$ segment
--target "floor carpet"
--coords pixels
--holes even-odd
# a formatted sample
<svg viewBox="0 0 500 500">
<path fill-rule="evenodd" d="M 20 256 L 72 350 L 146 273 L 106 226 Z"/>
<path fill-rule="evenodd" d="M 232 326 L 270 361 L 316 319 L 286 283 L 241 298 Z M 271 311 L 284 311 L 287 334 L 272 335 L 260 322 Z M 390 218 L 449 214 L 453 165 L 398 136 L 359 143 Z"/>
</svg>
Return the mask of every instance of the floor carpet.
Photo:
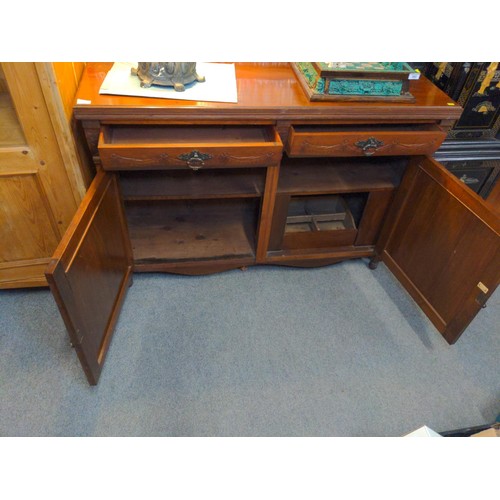
<svg viewBox="0 0 500 500">
<path fill-rule="evenodd" d="M 98 386 L 89 387 L 70 343 L 54 300 L 47 288 L 0 291 L 0 436 L 401 436 L 425 425 L 438 432 L 492 422 L 500 412 L 500 295 L 498 291 L 454 346 L 449 346 L 383 264 L 374 272 L 361 260 L 315 269 L 258 267 L 199 277 L 136 273 L 122 310 Z"/>
</svg>

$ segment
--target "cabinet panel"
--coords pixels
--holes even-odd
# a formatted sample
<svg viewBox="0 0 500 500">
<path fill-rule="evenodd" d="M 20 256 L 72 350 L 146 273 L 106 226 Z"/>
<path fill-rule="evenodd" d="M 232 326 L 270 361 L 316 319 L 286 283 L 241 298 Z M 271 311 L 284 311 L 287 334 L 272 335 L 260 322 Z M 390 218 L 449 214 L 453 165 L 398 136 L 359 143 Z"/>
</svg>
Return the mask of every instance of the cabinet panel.
<svg viewBox="0 0 500 500">
<path fill-rule="evenodd" d="M 59 229 L 47 204 L 43 191 L 36 175 L 14 175 L 12 176 L 0 176 L 0 242 L 0 263 L 37 259 L 41 256 L 50 256 L 55 249 L 59 240 Z"/>
<path fill-rule="evenodd" d="M 20 123 L 9 91 L 6 85 L 6 82 L 0 65 L 0 81 L 4 82 L 0 91 L 0 147 L 10 147 L 21 146 L 26 143 L 23 131 Z"/>
<path fill-rule="evenodd" d="M 500 221 L 481 198 L 469 190 L 443 167 L 428 157 L 414 160 L 408 173 L 405 177 L 382 235 L 378 250 L 383 260 L 407 289 L 449 343 L 455 342 L 487 299 L 497 287 L 500 280 Z"/>
<path fill-rule="evenodd" d="M 74 347 L 90 384 L 96 384 L 101 372 L 103 364 L 111 339 L 115 323 L 131 279 L 132 261 L 130 242 L 117 180 L 114 175 L 100 172 L 91 185 L 71 224 L 60 243 L 46 271 L 47 280 L 54 295 Z"/>
<path fill-rule="evenodd" d="M 450 132 L 449 136 L 458 139 L 470 139 L 493 138 L 497 135 L 500 128 L 500 68 L 498 62 L 474 62 L 468 73 L 467 78 L 458 98 L 458 102 L 464 109 L 460 118 Z"/>
<path fill-rule="evenodd" d="M 359 224 L 357 237 L 355 241 L 355 246 L 370 245 L 374 245 L 376 242 L 386 214 L 394 196 L 394 190 L 376 191 L 370 192 L 368 198 L 365 208 L 364 214 Z"/>
<path fill-rule="evenodd" d="M 62 132 L 62 125 L 55 130 L 57 106 L 48 105 L 59 102 L 58 89 L 49 84 L 50 63 L 4 63 L 0 64 L 0 288 L 47 285 L 42 269 L 43 263 L 48 261 L 75 212 L 83 192 L 83 184 L 77 162 L 67 161 L 61 152 L 66 139 Z M 68 150 L 73 148 L 73 144 L 65 144 Z"/>
</svg>

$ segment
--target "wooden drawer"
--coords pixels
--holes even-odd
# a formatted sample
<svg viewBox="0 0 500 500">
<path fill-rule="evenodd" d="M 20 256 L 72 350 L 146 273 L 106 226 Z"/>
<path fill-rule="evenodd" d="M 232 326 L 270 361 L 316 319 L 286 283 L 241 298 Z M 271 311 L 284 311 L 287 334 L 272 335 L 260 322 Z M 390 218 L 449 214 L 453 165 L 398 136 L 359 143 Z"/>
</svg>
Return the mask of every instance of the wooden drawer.
<svg viewBox="0 0 500 500">
<path fill-rule="evenodd" d="M 101 128 L 98 146 L 101 162 L 105 170 L 168 169 L 186 169 L 198 170 L 202 168 L 254 167 L 265 167 L 279 164 L 283 147 L 278 134 L 273 126 L 205 125 L 180 126 L 160 125 L 106 125 Z"/>
<path fill-rule="evenodd" d="M 287 154 L 292 157 L 322 156 L 339 157 L 370 156 L 429 155 L 436 151 L 447 135 L 435 124 L 417 124 L 415 125 L 390 125 L 322 126 L 291 126 L 286 149 Z"/>
</svg>

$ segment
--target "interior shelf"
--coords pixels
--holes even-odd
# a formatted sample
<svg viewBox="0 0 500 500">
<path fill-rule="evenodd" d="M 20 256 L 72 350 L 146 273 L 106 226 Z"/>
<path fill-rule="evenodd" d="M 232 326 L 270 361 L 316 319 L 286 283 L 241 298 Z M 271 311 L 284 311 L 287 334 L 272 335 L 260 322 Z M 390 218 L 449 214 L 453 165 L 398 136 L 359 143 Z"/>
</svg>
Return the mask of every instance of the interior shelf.
<svg viewBox="0 0 500 500">
<path fill-rule="evenodd" d="M 398 186 L 407 164 L 407 159 L 397 157 L 391 158 L 316 158 L 293 158 L 283 157 L 278 188 L 278 193 L 297 195 L 360 192 L 368 192 L 392 189 Z"/>
<path fill-rule="evenodd" d="M 265 179 L 265 172 L 260 169 L 252 169 L 239 168 L 235 169 L 212 170 L 188 171 L 154 171 L 120 172 L 120 182 L 124 200 L 137 200 L 156 199 L 160 200 L 191 199 L 210 199 L 259 197 L 263 194 Z"/>
<path fill-rule="evenodd" d="M 174 262 L 251 257 L 255 256 L 255 238 L 259 205 L 255 199 L 199 200 L 193 201 L 183 200 L 164 202 L 127 202 L 125 208 L 135 262 L 140 263 Z"/>
</svg>

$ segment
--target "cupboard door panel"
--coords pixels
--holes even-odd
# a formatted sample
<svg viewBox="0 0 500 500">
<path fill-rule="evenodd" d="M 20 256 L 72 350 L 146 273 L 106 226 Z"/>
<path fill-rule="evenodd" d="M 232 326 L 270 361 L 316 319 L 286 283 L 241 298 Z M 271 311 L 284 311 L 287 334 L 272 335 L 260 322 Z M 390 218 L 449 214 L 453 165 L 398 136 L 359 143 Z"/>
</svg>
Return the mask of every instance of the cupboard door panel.
<svg viewBox="0 0 500 500">
<path fill-rule="evenodd" d="M 37 175 L 20 175 L 0 176 L 0 241 L 9 243 L 0 245 L 0 264 L 13 264 L 17 261 L 29 261 L 40 258 L 40 256 L 50 256 L 55 249 L 59 240 L 59 229 L 44 195 L 44 192 Z"/>
<path fill-rule="evenodd" d="M 69 138 L 69 124 L 58 116 L 59 88 L 53 83 L 51 63 L 16 62 L 1 62 L 0 67 L 0 289 L 37 286 L 48 286 L 43 271 L 43 263 L 47 263 L 75 213 L 84 193 L 84 187 L 77 158 L 73 153 L 73 145 Z"/>
<path fill-rule="evenodd" d="M 378 251 L 382 259 L 414 298 L 449 343 L 454 343 L 498 285 L 500 278 L 500 221 L 483 200 L 464 186 L 440 165 L 429 158 L 418 158 L 413 161 L 401 187 L 378 246 Z"/>
<path fill-rule="evenodd" d="M 114 327 L 128 287 L 131 281 L 132 257 L 130 242 L 117 180 L 114 175 L 100 172 L 90 187 L 69 228 L 58 247 L 46 271 L 46 277 L 64 320 L 72 342 L 90 384 L 97 383 L 111 339 Z"/>
</svg>

